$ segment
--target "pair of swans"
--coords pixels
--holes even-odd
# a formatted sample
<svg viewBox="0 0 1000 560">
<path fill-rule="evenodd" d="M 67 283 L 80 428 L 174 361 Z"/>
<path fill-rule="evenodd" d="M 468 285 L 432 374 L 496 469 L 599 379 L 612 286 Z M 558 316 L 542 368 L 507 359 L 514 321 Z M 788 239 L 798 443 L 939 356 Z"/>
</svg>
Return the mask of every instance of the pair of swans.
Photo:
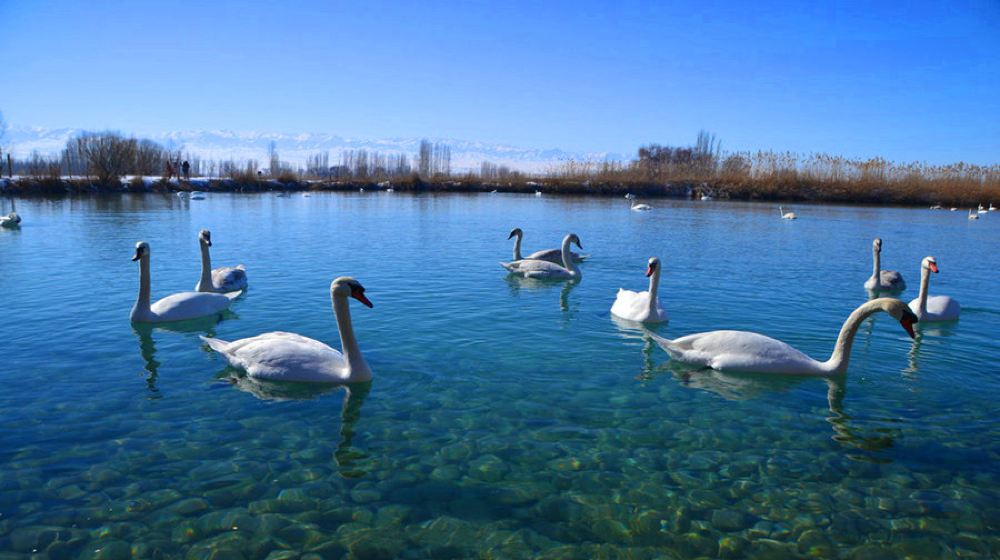
<svg viewBox="0 0 1000 560">
<path fill-rule="evenodd" d="M 923 322 L 941 322 L 957 320 L 959 318 L 961 309 L 958 301 L 948 296 L 939 295 L 933 296 L 928 296 L 930 274 L 940 272 L 934 256 L 926 256 L 921 263 L 921 282 L 918 297 L 909 302 L 909 309 Z"/>
<path fill-rule="evenodd" d="M 659 258 L 653 257 L 648 260 L 646 275 L 649 279 L 649 286 L 648 291 L 636 292 L 620 288 L 611 309 L 612 315 L 627 320 L 644 323 L 659 323 L 668 321 L 668 315 L 663 309 L 657 296 L 661 266 Z"/>
<path fill-rule="evenodd" d="M 653 333 L 648 333 L 674 360 L 725 372 L 774 373 L 790 375 L 809 375 L 822 376 L 839 375 L 846 371 L 854 338 L 861 323 L 872 314 L 882 311 L 887 313 L 899 322 L 911 338 L 915 337 L 913 326 L 919 319 L 906 304 L 895 298 L 881 298 L 867 301 L 852 312 L 843 325 L 830 358 L 823 362 L 817 361 L 784 342 L 754 332 L 722 330 L 689 335 L 672 340 L 663 338 Z"/>
<path fill-rule="evenodd" d="M 514 261 L 507 263 L 502 262 L 499 264 L 512 273 L 521 275 L 526 278 L 545 279 L 582 279 L 582 273 L 576 265 L 577 259 L 581 261 L 585 258 L 577 255 L 570 250 L 571 243 L 575 243 L 578 247 L 583 249 L 579 238 L 575 233 L 568 234 L 564 239 L 560 250 L 561 262 L 559 263 L 532 256 L 526 259 L 518 259 L 521 239 L 519 228 L 511 232 L 511 236 L 517 234 L 518 238 L 515 246 Z M 543 251 L 534 255 L 548 256 L 552 250 Z"/>
<path fill-rule="evenodd" d="M 355 279 L 348 277 L 339 277 L 332 282 L 330 289 L 333 310 L 338 326 L 343 353 L 319 341 L 293 333 L 283 332 L 271 332 L 230 342 L 214 338 L 200 337 L 210 348 L 222 355 L 231 366 L 245 371 L 249 377 L 259 380 L 322 383 L 354 383 L 372 380 L 372 373 L 358 346 L 352 326 L 348 298 L 354 298 L 371 309 L 372 304 L 364 294 L 365 288 Z"/>
<path fill-rule="evenodd" d="M 202 263 L 201 277 L 193 292 L 183 292 L 172 294 L 151 304 L 150 245 L 142 240 L 136 244 L 136 251 L 132 261 L 139 261 L 140 273 L 140 285 L 138 298 L 130 313 L 131 322 L 154 323 L 181 321 L 218 314 L 228 308 L 231 302 L 248 286 L 244 266 L 218 268 L 212 271 L 209 250 L 212 244 L 210 230 L 200 230 L 199 235 Z"/>
<path fill-rule="evenodd" d="M 873 272 L 871 277 L 865 282 L 864 286 L 866 290 L 874 292 L 885 291 L 890 292 L 901 291 L 905 289 L 906 284 L 902 276 L 899 272 L 891 270 L 882 270 L 880 267 L 880 257 L 882 246 L 882 242 L 881 238 L 875 238 L 872 245 L 873 257 Z"/>
</svg>

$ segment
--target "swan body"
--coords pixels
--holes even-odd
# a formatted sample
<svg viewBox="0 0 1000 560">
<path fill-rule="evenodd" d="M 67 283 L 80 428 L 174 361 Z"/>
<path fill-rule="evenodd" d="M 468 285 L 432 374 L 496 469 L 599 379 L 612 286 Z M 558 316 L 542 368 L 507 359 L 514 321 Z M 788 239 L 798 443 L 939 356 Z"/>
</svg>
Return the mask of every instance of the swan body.
<svg viewBox="0 0 1000 560">
<path fill-rule="evenodd" d="M 633 203 L 630 208 L 633 211 L 647 211 L 653 209 L 650 205 L 643 203 Z"/>
<path fill-rule="evenodd" d="M 781 216 L 782 219 L 786 219 L 793 220 L 797 219 L 796 213 L 792 212 L 785 213 L 782 206 L 779 206 L 779 212 Z"/>
<path fill-rule="evenodd" d="M 988 210 L 981 204 L 978 205 L 977 213 L 982 214 L 984 214 L 988 212 Z"/>
<path fill-rule="evenodd" d="M 923 322 L 940 322 L 957 320 L 960 316 L 961 308 L 958 301 L 948 296 L 928 296 L 930 274 L 939 272 L 934 256 L 929 256 L 922 259 L 921 270 L 921 281 L 918 298 L 909 301 L 909 309 Z"/>
<path fill-rule="evenodd" d="M 977 220 L 979 219 L 979 215 L 971 209 L 970 209 L 968 217 L 969 220 Z"/>
<path fill-rule="evenodd" d="M 210 230 L 204 229 L 199 232 L 199 242 L 201 253 L 202 266 L 200 278 L 194 289 L 199 292 L 212 292 L 225 293 L 247 289 L 247 278 L 244 265 L 240 264 L 235 267 L 222 267 L 212 270 L 209 249 L 212 245 Z"/>
<path fill-rule="evenodd" d="M 216 314 L 226 310 L 234 299 L 239 296 L 240 292 L 223 293 L 183 292 L 170 295 L 150 304 L 150 250 L 147 242 L 137 242 L 135 255 L 132 260 L 140 263 L 140 286 L 138 298 L 130 313 L 130 321 L 135 322 L 148 322 L 153 323 L 188 320 Z"/>
<path fill-rule="evenodd" d="M 576 265 L 571 255 L 570 244 L 574 243 L 582 249 L 579 238 L 576 234 L 571 233 L 564 238 L 561 249 L 562 259 L 562 265 L 545 260 L 528 258 L 500 264 L 510 272 L 522 275 L 526 278 L 553 279 L 576 279 L 581 278 L 582 274 Z"/>
<path fill-rule="evenodd" d="M 508 240 L 516 237 L 513 253 L 513 260 L 518 261 L 527 259 L 536 260 L 543 260 L 558 264 L 562 264 L 562 253 L 560 248 L 556 248 L 537 251 L 523 258 L 521 254 L 521 244 L 523 236 L 523 231 L 519 228 L 514 228 L 510 233 Z M 588 257 L 574 252 L 570 252 L 571 256 L 574 262 L 579 263 L 584 261 Z"/>
<path fill-rule="evenodd" d="M 864 319 L 876 312 L 885 311 L 900 323 L 911 337 L 915 336 L 912 326 L 918 319 L 903 302 L 893 298 L 878 298 L 861 305 L 846 320 L 839 334 L 833 353 L 827 361 L 821 362 L 810 357 L 784 342 L 753 332 L 725 330 L 694 334 L 670 340 L 648 333 L 672 358 L 679 361 L 723 371 L 823 376 L 840 374 L 846 371 L 854 338 L 858 328 Z"/>
<path fill-rule="evenodd" d="M 991 202 L 990 205 L 988 209 L 989 212 L 997 211 L 997 209 Z"/>
<path fill-rule="evenodd" d="M 13 211 L 8 214 L 4 216 L 0 216 L 0 227 L 9 228 L 18 228 L 22 220 L 20 216 L 15 212 Z"/>
<path fill-rule="evenodd" d="M 620 288 L 617 294 L 616 299 L 611 308 L 612 315 L 623 319 L 645 323 L 660 323 L 668 320 L 668 314 L 663 310 L 657 294 L 661 267 L 658 257 L 649 258 L 646 275 L 649 279 L 649 290 L 642 292 L 636 292 Z"/>
<path fill-rule="evenodd" d="M 874 266 L 872 275 L 864 284 L 865 289 L 872 291 L 900 291 L 904 290 L 906 286 L 905 281 L 899 272 L 890 270 L 882 270 L 880 267 L 880 256 L 882 245 L 882 240 L 876 237 L 873 241 L 873 256 Z"/>
<path fill-rule="evenodd" d="M 535 196 L 542 196 L 542 192 L 537 190 L 534 193 Z"/>
<path fill-rule="evenodd" d="M 218 339 L 202 337 L 203 341 L 225 358 L 231 366 L 245 371 L 249 377 L 262 380 L 319 383 L 349 383 L 369 381 L 372 377 L 372 373 L 358 347 L 354 334 L 349 311 L 348 297 L 352 297 L 369 307 L 373 306 L 364 294 L 364 287 L 351 277 L 339 277 L 331 283 L 331 298 L 343 349 L 343 353 L 319 341 L 293 333 L 283 332 L 272 332 L 230 342 Z"/>
</svg>

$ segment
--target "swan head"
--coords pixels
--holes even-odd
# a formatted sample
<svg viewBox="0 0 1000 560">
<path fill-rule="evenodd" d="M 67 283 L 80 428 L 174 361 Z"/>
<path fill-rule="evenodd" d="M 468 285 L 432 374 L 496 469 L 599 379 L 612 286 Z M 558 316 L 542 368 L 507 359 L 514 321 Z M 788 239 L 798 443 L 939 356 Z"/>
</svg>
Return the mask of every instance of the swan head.
<svg viewBox="0 0 1000 560">
<path fill-rule="evenodd" d="M 911 338 L 915 338 L 915 333 L 912 325 L 918 322 L 918 318 L 908 305 L 900 300 L 893 298 L 881 298 L 881 303 L 880 307 L 891 316 L 898 321 Z"/>
<path fill-rule="evenodd" d="M 576 233 L 572 233 L 567 236 L 568 241 L 575 244 L 582 250 L 582 245 L 579 238 Z"/>
<path fill-rule="evenodd" d="M 651 277 L 659 267 L 660 263 L 659 259 L 655 257 L 651 257 L 648 262 L 648 266 L 645 277 Z"/>
<path fill-rule="evenodd" d="M 211 232 L 206 229 L 202 229 L 199 233 L 199 241 L 209 247 L 213 246 L 212 245 L 211 238 Z"/>
<path fill-rule="evenodd" d="M 137 261 L 144 257 L 148 257 L 150 253 L 150 248 L 149 243 L 142 241 L 136 243 L 135 249 L 135 253 L 131 261 Z"/>
<path fill-rule="evenodd" d="M 516 237 L 520 237 L 524 234 L 520 228 L 515 228 L 513 229 L 512 229 L 509 235 L 508 240 L 513 238 Z"/>
<path fill-rule="evenodd" d="M 875 238 L 873 241 L 873 250 L 876 252 L 880 252 L 882 247 L 882 242 L 881 238 Z"/>
<path fill-rule="evenodd" d="M 372 302 L 364 295 L 365 289 L 358 281 L 350 277 L 339 277 L 332 282 L 331 287 L 331 293 L 333 297 L 340 297 L 344 298 L 349 297 L 356 299 L 369 308 L 373 307 Z"/>
<path fill-rule="evenodd" d="M 938 273 L 939 271 L 936 261 L 935 257 L 931 256 L 928 256 L 923 259 L 922 263 L 922 267 L 929 270 L 934 273 Z"/>
<path fill-rule="evenodd" d="M 7 217 L 11 220 L 18 224 L 20 224 L 22 220 L 15 210 L 9 213 Z"/>
</svg>

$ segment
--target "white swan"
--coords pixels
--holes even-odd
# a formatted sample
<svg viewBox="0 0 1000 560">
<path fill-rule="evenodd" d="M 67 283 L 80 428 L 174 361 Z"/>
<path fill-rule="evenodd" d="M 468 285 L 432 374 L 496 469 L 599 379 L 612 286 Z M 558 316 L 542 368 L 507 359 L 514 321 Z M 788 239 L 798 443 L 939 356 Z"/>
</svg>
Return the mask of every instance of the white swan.
<svg viewBox="0 0 1000 560">
<path fill-rule="evenodd" d="M 612 315 L 632 321 L 648 323 L 660 323 L 668 320 L 668 315 L 663 309 L 657 296 L 661 267 L 659 259 L 653 256 L 648 262 L 646 276 L 650 279 L 648 291 L 636 292 L 620 288 L 617 294 L 616 299 L 611 309 Z"/>
<path fill-rule="evenodd" d="M 199 232 L 199 241 L 202 265 L 200 278 L 194 289 L 199 292 L 213 292 L 224 293 L 246 289 L 247 285 L 247 279 L 244 265 L 240 264 L 235 267 L 223 267 L 212 270 L 209 249 L 212 245 L 210 230 L 204 229 Z"/>
<path fill-rule="evenodd" d="M 991 202 L 989 207 L 988 210 L 990 212 L 996 211 L 998 210 Z"/>
<path fill-rule="evenodd" d="M 795 213 L 791 212 L 785 213 L 782 206 L 779 206 L 779 212 L 781 216 L 782 219 L 786 219 L 793 220 L 797 219 L 797 217 Z"/>
<path fill-rule="evenodd" d="M 150 304 L 150 248 L 148 243 L 140 241 L 136 245 L 136 251 L 132 261 L 139 261 L 140 273 L 140 283 L 139 294 L 130 314 L 130 321 L 135 322 L 163 322 L 187 320 L 219 313 L 228 308 L 232 300 L 239 296 L 240 292 L 233 292 L 225 294 L 194 292 L 175 293 Z"/>
<path fill-rule="evenodd" d="M 526 259 L 543 260 L 558 264 L 562 264 L 562 254 L 561 249 L 557 248 L 537 251 L 523 258 L 521 254 L 521 244 L 523 236 L 523 231 L 519 228 L 514 228 L 510 233 L 508 239 L 516 237 L 515 245 L 513 251 L 513 261 L 518 261 Z M 587 259 L 587 255 L 582 255 L 575 252 L 571 252 L 571 256 L 574 262 L 580 263 Z"/>
<path fill-rule="evenodd" d="M 872 291 L 901 291 L 905 289 L 906 285 L 902 276 L 899 272 L 891 270 L 882 270 L 880 267 L 880 254 L 882 246 L 882 240 L 879 238 L 875 238 L 872 245 L 873 249 L 873 260 L 874 262 L 872 275 L 864 284 L 865 289 Z"/>
<path fill-rule="evenodd" d="M 354 334 L 350 316 L 348 297 L 352 297 L 369 307 L 374 307 L 364 294 L 365 288 L 356 280 L 349 277 L 339 277 L 332 282 L 330 290 L 333 309 L 337 321 L 343 353 L 319 341 L 296 334 L 284 332 L 272 332 L 230 342 L 218 339 L 201 337 L 211 348 L 222 355 L 232 366 L 246 371 L 249 377 L 268 380 L 325 383 L 348 383 L 370 381 L 372 373 L 359 348 Z"/>
<path fill-rule="evenodd" d="M 978 206 L 977 213 L 982 214 L 984 214 L 988 212 L 988 210 L 980 203 Z"/>
<path fill-rule="evenodd" d="M 14 210 L 8 214 L 4 216 L 0 216 L 0 227 L 9 228 L 18 228 L 22 220 L 20 216 Z"/>
<path fill-rule="evenodd" d="M 647 211 L 653 209 L 649 204 L 641 203 L 632 203 L 630 207 L 631 211 Z"/>
<path fill-rule="evenodd" d="M 970 209 L 969 212 L 968 219 L 971 220 L 977 220 L 979 219 L 979 215 L 972 209 Z"/>
<path fill-rule="evenodd" d="M 549 261 L 537 259 L 524 259 L 506 263 L 500 262 L 501 266 L 513 273 L 519 274 L 527 278 L 562 279 L 577 279 L 583 277 L 571 256 L 570 244 L 574 243 L 582 249 L 579 237 L 575 234 L 571 233 L 564 238 L 561 249 L 562 259 L 562 266 Z"/>
<path fill-rule="evenodd" d="M 918 297 L 909 302 L 909 307 L 922 322 L 939 322 L 956 320 L 959 318 L 961 309 L 958 301 L 948 296 L 928 296 L 929 280 L 931 272 L 938 273 L 939 269 L 933 256 L 923 258 L 921 265 L 921 281 Z"/>
<path fill-rule="evenodd" d="M 871 300 L 860 306 L 850 315 L 843 325 L 831 356 L 826 362 L 818 362 L 784 342 L 753 332 L 725 330 L 694 334 L 671 340 L 648 333 L 672 358 L 679 361 L 723 371 L 737 371 L 757 373 L 772 373 L 796 375 L 836 375 L 846 371 L 855 334 L 862 321 L 875 312 L 885 311 L 900 323 L 910 336 L 914 338 L 913 324 L 918 320 L 915 314 L 900 300 L 892 298 L 880 298 Z"/>
</svg>

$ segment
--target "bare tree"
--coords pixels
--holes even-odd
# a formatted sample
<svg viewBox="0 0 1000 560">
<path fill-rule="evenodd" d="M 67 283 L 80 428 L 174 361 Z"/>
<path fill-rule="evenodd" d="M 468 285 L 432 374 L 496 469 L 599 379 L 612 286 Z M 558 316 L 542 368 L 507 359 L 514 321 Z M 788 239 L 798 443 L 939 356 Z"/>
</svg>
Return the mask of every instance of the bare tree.
<svg viewBox="0 0 1000 560">
<path fill-rule="evenodd" d="M 125 138 L 116 133 L 109 132 L 92 134 L 87 133 L 69 141 L 68 148 L 75 148 L 87 164 L 89 173 L 96 176 L 101 183 L 110 183 L 116 181 L 134 167 L 135 158 L 138 142 L 133 138 Z"/>
<path fill-rule="evenodd" d="M 427 178 L 431 176 L 432 170 L 433 148 L 432 144 L 428 140 L 424 139 L 420 141 L 418 157 L 418 172 L 422 177 Z"/>
</svg>

